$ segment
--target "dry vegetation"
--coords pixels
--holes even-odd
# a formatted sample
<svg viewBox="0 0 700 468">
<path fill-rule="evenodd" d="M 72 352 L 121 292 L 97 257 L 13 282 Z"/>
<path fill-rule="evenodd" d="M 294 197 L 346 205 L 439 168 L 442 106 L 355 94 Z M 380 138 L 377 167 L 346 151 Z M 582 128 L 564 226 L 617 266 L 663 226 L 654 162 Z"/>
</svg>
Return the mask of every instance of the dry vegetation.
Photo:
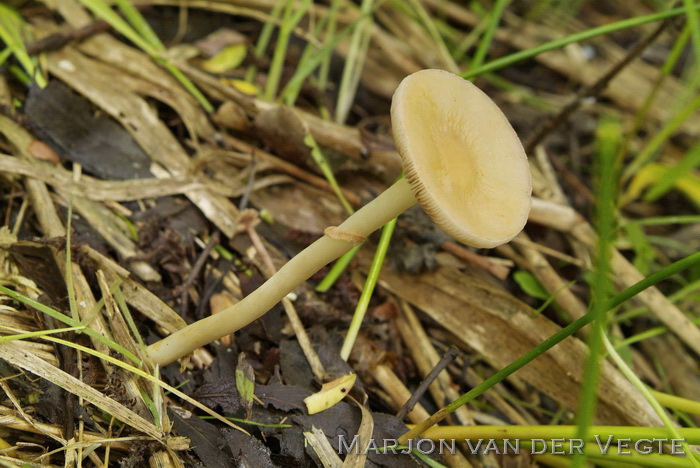
<svg viewBox="0 0 700 468">
<path fill-rule="evenodd" d="M 338 456 L 339 435 L 394 439 L 479 384 L 571 323 L 588 316 L 592 299 L 607 300 L 653 273 L 698 251 L 700 219 L 699 77 L 700 27 L 696 2 L 629 1 L 374 1 L 156 0 L 117 3 L 133 36 L 91 0 L 6 0 L 0 12 L 0 43 L 6 45 L 0 77 L 0 286 L 0 464 L 7 466 L 341 466 L 419 466 L 419 458 L 407 455 Z M 417 207 L 398 219 L 379 280 L 349 361 L 340 358 L 341 345 L 371 266 L 379 235 L 365 244 L 328 292 L 314 290 L 328 271 L 322 271 L 264 317 L 237 333 L 199 350 L 181 364 L 152 369 L 143 346 L 238 301 L 290 257 L 384 189 L 401 174 L 387 117 L 392 93 L 403 77 L 424 67 L 464 73 L 499 104 L 524 142 L 531 164 L 535 197 L 546 207 L 512 243 L 492 250 L 472 250 L 443 235 Z M 589 416 L 594 424 L 620 426 L 616 437 L 674 437 L 662 418 L 609 355 L 601 362 L 597 406 L 579 411 L 580 397 L 596 390 L 586 383 L 587 340 L 595 333 L 589 325 L 449 415 L 445 424 L 472 426 L 469 435 L 446 432 L 444 438 L 490 439 L 488 426 L 526 425 L 522 439 L 576 436 L 563 428 Z M 700 268 L 689 260 L 685 270 L 622 302 L 607 314 L 606 334 L 622 358 L 662 403 L 689 443 L 699 443 L 700 355 Z M 520 454 L 474 453 L 465 445 L 434 460 L 448 466 L 568 466 L 572 457 Z M 302 400 L 326 383 L 353 371 L 358 377 L 351 396 L 324 412 L 309 416 Z M 666 456 L 594 457 L 589 462 L 693 466 L 692 457 L 671 457 Z M 527 56 L 544 43 L 607 25 L 611 32 Z M 615 225 L 608 257 L 598 259 L 601 211 L 613 216 Z M 672 8 L 686 8 L 673 17 L 615 30 L 617 22 Z M 497 59 L 515 54 L 523 58 L 499 67 Z M 603 167 L 613 168 L 605 201 L 605 180 Z M 534 425 L 551 426 L 554 432 L 542 437 Z M 403 406 L 412 394 L 420 397 L 412 409 Z M 318 168 L 320 152 L 331 170 Z M 139 11 L 152 27 L 138 26 Z M 600 282 L 592 271 L 610 271 Z M 340 203 L 332 173 L 346 202 Z"/>
</svg>

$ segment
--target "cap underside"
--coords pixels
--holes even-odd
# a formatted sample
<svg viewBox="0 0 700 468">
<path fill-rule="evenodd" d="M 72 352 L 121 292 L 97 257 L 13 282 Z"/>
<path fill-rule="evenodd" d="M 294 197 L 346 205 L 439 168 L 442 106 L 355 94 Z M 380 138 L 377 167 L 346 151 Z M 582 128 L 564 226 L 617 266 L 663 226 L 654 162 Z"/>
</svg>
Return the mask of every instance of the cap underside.
<svg viewBox="0 0 700 468">
<path fill-rule="evenodd" d="M 521 143 L 507 119 L 493 101 L 473 84 L 451 73 L 440 70 L 423 70 L 404 79 L 394 95 L 391 112 L 394 137 L 404 163 L 404 173 L 414 190 L 418 202 L 443 230 L 458 240 L 475 247 L 490 248 L 507 242 L 521 231 L 527 220 L 531 202 L 531 183 L 529 166 Z"/>
</svg>

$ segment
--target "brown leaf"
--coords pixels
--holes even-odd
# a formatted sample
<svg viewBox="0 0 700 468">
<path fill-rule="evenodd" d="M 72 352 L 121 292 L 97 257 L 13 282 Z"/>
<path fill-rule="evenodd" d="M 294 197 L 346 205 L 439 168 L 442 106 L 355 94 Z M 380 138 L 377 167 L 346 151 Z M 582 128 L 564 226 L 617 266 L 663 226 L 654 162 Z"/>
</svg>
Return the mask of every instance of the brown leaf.
<svg viewBox="0 0 700 468">
<path fill-rule="evenodd" d="M 292 109 L 284 106 L 275 106 L 258 114 L 255 119 L 255 127 L 260 138 L 266 146 L 272 148 L 273 152 L 283 158 L 301 166 L 312 166 L 310 148 L 302 141 L 308 132 L 307 127 Z"/>
<path fill-rule="evenodd" d="M 47 161 L 54 165 L 58 165 L 60 163 L 60 159 L 58 155 L 51 147 L 39 140 L 33 140 L 26 149 L 31 155 L 37 159 Z"/>
<path fill-rule="evenodd" d="M 528 306 L 507 293 L 490 286 L 478 279 L 453 270 L 440 268 L 432 272 L 419 275 L 398 274 L 388 269 L 383 269 L 381 278 L 383 286 L 419 308 L 469 346 L 485 356 L 492 366 L 500 368 L 510 363 L 558 331 L 560 327 L 542 315 L 538 315 Z M 568 408 L 575 408 L 587 354 L 585 343 L 571 336 L 518 371 L 518 376 Z M 607 424 L 629 424 L 651 426 L 661 424 L 657 416 L 634 388 L 607 362 L 602 362 L 597 422 Z M 363 269 L 368 270 L 372 255 L 361 251 L 358 256 Z"/>
<path fill-rule="evenodd" d="M 222 378 L 216 382 L 205 384 L 198 388 L 192 397 L 210 408 L 215 410 L 220 407 L 224 413 L 231 414 L 236 414 L 242 406 L 236 386 L 235 378 L 232 376 Z"/>
</svg>

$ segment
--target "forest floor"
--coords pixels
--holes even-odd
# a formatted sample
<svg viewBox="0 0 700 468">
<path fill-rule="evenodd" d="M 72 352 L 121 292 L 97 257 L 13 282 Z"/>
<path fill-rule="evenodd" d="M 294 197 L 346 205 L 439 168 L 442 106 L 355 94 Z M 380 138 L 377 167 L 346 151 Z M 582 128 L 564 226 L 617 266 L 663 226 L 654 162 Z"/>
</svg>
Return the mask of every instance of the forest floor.
<svg viewBox="0 0 700 468">
<path fill-rule="evenodd" d="M 424 1 L 120 0 L 112 7 L 102 0 L 5 0 L 0 9 L 0 257 L 0 463 L 4 466 L 397 466 L 568 466 L 584 462 L 603 465 L 697 466 L 700 460 L 687 452 L 700 446 L 700 263 L 700 112 L 700 11 L 695 1 Z M 495 101 L 520 136 L 531 166 L 534 204 L 527 227 L 508 244 L 491 249 L 470 248 L 443 233 L 419 207 L 413 207 L 358 248 L 343 272 L 324 267 L 258 320 L 201 348 L 174 364 L 154 366 L 148 346 L 194 322 L 232 307 L 303 249 L 389 187 L 403 172 L 391 132 L 390 106 L 393 93 L 404 77 L 425 68 L 444 69 L 470 80 Z M 321 412 L 309 411 L 309 395 L 329 402 Z M 445 406 L 437 426 L 414 428 Z M 390 446 L 413 429 L 408 450 Z M 353 344 L 347 329 L 362 323 Z"/>
</svg>

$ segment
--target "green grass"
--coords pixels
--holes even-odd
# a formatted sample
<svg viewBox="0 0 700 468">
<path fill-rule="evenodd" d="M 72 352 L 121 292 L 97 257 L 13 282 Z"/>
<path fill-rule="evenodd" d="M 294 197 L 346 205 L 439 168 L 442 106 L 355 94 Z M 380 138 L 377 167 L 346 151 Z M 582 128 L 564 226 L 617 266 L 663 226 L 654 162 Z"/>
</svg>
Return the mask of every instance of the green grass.
<svg viewBox="0 0 700 468">
<path fill-rule="evenodd" d="M 17 69 L 24 81 L 35 81 L 40 88 L 46 87 L 47 82 L 41 70 L 38 66 L 37 60 L 28 54 L 25 45 L 25 41 L 28 36 L 26 32 L 27 26 L 23 19 L 16 10 L 7 5 L 0 3 L 0 38 L 6 47 L 0 55 L 0 66 L 8 59 L 10 55 L 14 56 L 20 64 L 23 74 Z"/>
<path fill-rule="evenodd" d="M 213 112 L 213 107 L 197 87 L 178 69 L 170 62 L 165 53 L 165 47 L 142 16 L 128 0 L 117 0 L 117 5 L 123 13 L 126 20 L 120 16 L 103 0 L 80 0 L 83 5 L 93 12 L 96 17 L 100 18 L 150 56 L 172 74 L 183 86 L 200 104 L 208 112 Z"/>
<path fill-rule="evenodd" d="M 479 396 L 549 349 L 586 326 L 592 324 L 589 341 L 590 357 L 585 370 L 577 416 L 577 437 L 587 438 L 598 429 L 593 424 L 601 359 L 607 354 L 653 405 L 672 435 L 681 436 L 659 404 L 665 396 L 647 390 L 617 352 L 629 352 L 630 345 L 669 331 L 666 327 L 650 328 L 611 344 L 607 324 L 627 323 L 649 312 L 646 308 L 632 308 L 627 301 L 643 290 L 676 275 L 678 291 L 668 296 L 675 303 L 698 295 L 697 272 L 681 277 L 680 272 L 700 266 L 700 252 L 668 265 L 657 247 L 663 239 L 646 232 L 649 226 L 699 223 L 698 215 L 662 216 L 627 221 L 619 218 L 616 205 L 619 169 L 624 161 L 621 179 L 626 184 L 662 155 L 670 140 L 700 108 L 700 98 L 695 94 L 700 84 L 700 6 L 694 0 L 684 0 L 675 8 L 605 24 L 498 58 L 490 57 L 495 35 L 510 0 L 494 0 L 488 12 L 479 1 L 472 5 L 482 21 L 470 32 L 461 31 L 439 17 L 431 17 L 418 1 L 403 2 L 362 0 L 361 5 L 351 5 L 358 17 L 354 23 L 339 28 L 337 21 L 343 2 L 332 0 L 329 15 L 317 23 L 311 34 L 319 43 L 309 43 L 287 84 L 281 87 L 289 41 L 314 4 L 312 0 L 275 2 L 270 16 L 280 22 L 269 21 L 263 27 L 254 51 L 258 60 L 265 57 L 276 27 L 278 34 L 263 94 L 264 99 L 295 105 L 304 85 L 317 86 L 322 92 L 329 88 L 330 57 L 340 42 L 349 38 L 350 47 L 340 83 L 334 121 L 343 123 L 350 114 L 369 46 L 370 28 L 376 24 L 375 9 L 389 5 L 425 30 L 446 63 L 469 68 L 460 75 L 468 79 L 482 76 L 500 88 L 517 94 L 529 107 L 552 112 L 553 105 L 495 74 L 498 70 L 521 63 L 540 54 L 605 35 L 669 18 L 684 17 L 685 21 L 661 69 L 661 76 L 634 117 L 601 118 L 596 136 L 596 164 L 593 169 L 596 186 L 596 225 L 599 242 L 590 288 L 590 313 L 570 324 L 439 411 L 436 416 L 407 435 L 413 437 L 438 420 Z M 121 16 L 105 0 L 81 0 L 93 13 L 171 72 L 208 112 L 214 109 L 205 96 L 167 59 L 164 45 L 129 0 L 114 0 Z M 63 322 L 68 328 L 10 335 L 0 341 L 40 337 L 64 344 L 50 335 L 69 330 L 84 333 L 123 355 L 131 364 L 72 345 L 154 383 L 153 396 L 144 395 L 155 419 L 159 421 L 157 396 L 161 387 L 178 392 L 137 367 L 141 364 L 137 356 L 91 329 L 77 316 L 74 296 L 69 294 L 72 317 L 45 306 L 1 285 L 0 291 Z M 17 12 L 0 3 L 0 38 L 6 45 L 0 53 L 0 63 L 9 62 L 23 81 L 34 79 L 40 87 L 46 84 L 37 59 L 26 54 L 24 22 Z M 663 81 L 672 75 L 689 43 L 692 53 L 682 80 L 685 96 L 679 96 L 679 109 L 638 147 L 637 130 L 648 127 L 648 114 Z M 611 248 L 623 233 L 635 252 L 634 264 L 646 278 L 616 295 L 613 291 L 609 263 Z M 393 223 L 385 227 L 341 355 L 347 359 L 373 291 L 393 231 Z M 633 200 L 653 204 L 674 189 L 677 181 L 700 165 L 700 145 L 690 146 L 664 177 L 654 181 L 642 197 Z M 534 19 L 552 9 L 562 18 L 580 11 L 585 2 L 538 1 L 528 16 Z M 346 211 L 352 212 L 317 142 L 307 141 L 315 160 Z M 109 287 L 135 338 L 143 345 L 118 284 Z M 361 246 L 357 247 L 337 262 L 318 290 L 327 290 Z M 546 300 L 538 312 L 543 312 L 556 295 L 542 295 L 531 278 L 519 278 L 527 294 Z M 647 461 L 658 466 L 698 466 L 697 458 L 682 460 L 663 457 Z M 697 409 L 698 402 L 689 402 L 677 410 L 687 412 Z M 626 428 L 642 437 L 651 432 L 649 428 Z M 245 77 L 252 82 L 259 70 L 251 65 Z M 604 464 L 610 460 L 591 453 L 589 461 Z M 573 458 L 573 466 L 583 466 L 586 457 Z M 70 269 L 66 270 L 69 291 L 73 291 Z M 319 113 L 330 118 L 328 110 L 320 109 Z M 65 261 L 70 266 L 70 248 Z"/>
<path fill-rule="evenodd" d="M 468 70 L 460 75 L 464 78 L 470 79 L 487 72 L 495 71 L 505 67 L 510 66 L 531 58 L 548 51 L 562 48 L 570 44 L 577 43 L 603 35 L 610 34 L 614 32 L 669 18 L 677 17 L 686 14 L 685 8 L 676 8 L 669 10 L 619 21 L 613 23 L 583 31 L 527 49 L 493 60 L 480 67 Z M 700 5 L 695 5 L 694 10 L 700 9 Z"/>
<path fill-rule="evenodd" d="M 589 308 L 592 319 L 592 328 L 588 341 L 589 354 L 583 376 L 577 415 L 578 432 L 576 437 L 586 440 L 595 416 L 600 375 L 600 363 L 603 345 L 607 331 L 607 311 L 606 304 L 611 291 L 609 276 L 611 271 L 610 265 L 616 218 L 615 203 L 617 196 L 618 165 L 616 159 L 622 133 L 620 121 L 604 118 L 599 124 L 596 136 L 597 143 L 596 172 L 598 176 L 596 194 L 596 228 L 598 240 L 595 263 L 595 273 L 591 288 L 591 301 Z M 584 466 L 585 456 L 575 454 L 573 464 L 576 468 Z"/>
<path fill-rule="evenodd" d="M 499 370 L 456 400 L 441 409 L 424 422 L 418 425 L 399 439 L 399 443 L 405 443 L 408 439 L 417 437 L 428 428 L 439 422 L 460 407 L 468 403 L 556 345 L 594 321 L 595 317 L 590 312 L 560 330 L 510 364 Z M 625 303 L 644 290 L 655 285 L 668 278 L 700 263 L 700 252 L 697 252 L 659 270 L 614 296 L 598 309 L 606 312 L 614 309 Z"/>
</svg>

